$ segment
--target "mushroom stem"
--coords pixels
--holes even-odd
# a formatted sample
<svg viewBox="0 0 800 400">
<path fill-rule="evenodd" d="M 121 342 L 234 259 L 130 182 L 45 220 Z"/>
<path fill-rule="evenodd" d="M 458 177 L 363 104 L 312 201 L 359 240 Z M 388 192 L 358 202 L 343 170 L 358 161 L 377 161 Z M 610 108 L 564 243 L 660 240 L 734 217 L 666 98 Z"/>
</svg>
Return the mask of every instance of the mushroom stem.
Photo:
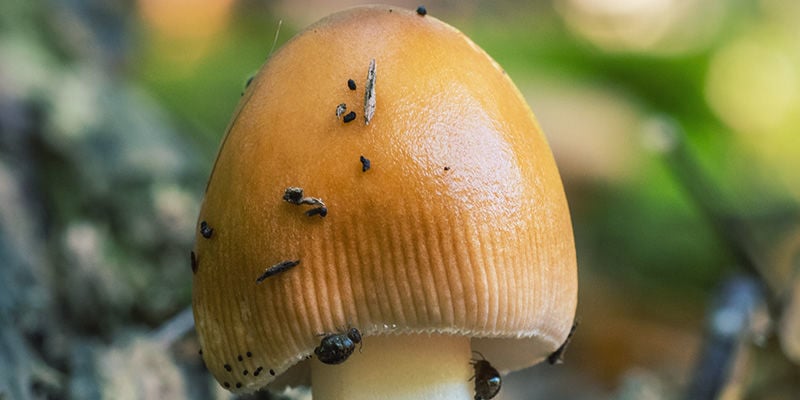
<svg viewBox="0 0 800 400">
<path fill-rule="evenodd" d="M 473 398 L 472 384 L 469 380 L 472 375 L 470 363 L 471 354 L 469 338 L 461 336 L 431 335 L 392 335 L 386 336 L 367 337 L 361 354 L 357 352 L 341 365 L 326 365 L 314 359 L 312 363 L 312 390 L 314 399 L 343 400 L 381 399 L 385 400 L 408 399 L 444 399 L 451 400 Z"/>
</svg>

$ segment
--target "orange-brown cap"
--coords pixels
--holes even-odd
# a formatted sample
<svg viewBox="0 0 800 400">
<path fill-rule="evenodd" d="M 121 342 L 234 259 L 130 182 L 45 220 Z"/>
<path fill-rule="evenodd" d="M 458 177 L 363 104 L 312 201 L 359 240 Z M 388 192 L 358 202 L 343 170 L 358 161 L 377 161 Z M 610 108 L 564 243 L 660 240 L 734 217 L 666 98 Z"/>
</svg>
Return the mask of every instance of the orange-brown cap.
<svg viewBox="0 0 800 400">
<path fill-rule="evenodd" d="M 425 333 L 472 336 L 472 346 L 501 370 L 513 370 L 537 363 L 560 346 L 572 326 L 577 300 L 577 272 L 572 229 L 564 192 L 551 152 L 534 117 L 516 87 L 496 63 L 462 33 L 431 16 L 384 6 L 353 8 L 327 17 L 306 29 L 273 54 L 248 87 L 228 129 L 210 179 L 199 218 L 205 228 L 198 226 L 193 294 L 195 319 L 206 365 L 221 384 L 234 391 L 257 389 L 313 353 L 322 333 L 358 327 L 368 344 L 370 335 Z M 336 108 L 342 103 L 357 116 L 348 123 Z M 274 266 L 282 271 L 265 277 L 265 269 Z M 356 81 L 356 91 L 349 88 L 348 79 Z M 367 171 L 361 157 L 370 160 Z M 368 125 L 364 116 L 373 110 Z"/>
</svg>

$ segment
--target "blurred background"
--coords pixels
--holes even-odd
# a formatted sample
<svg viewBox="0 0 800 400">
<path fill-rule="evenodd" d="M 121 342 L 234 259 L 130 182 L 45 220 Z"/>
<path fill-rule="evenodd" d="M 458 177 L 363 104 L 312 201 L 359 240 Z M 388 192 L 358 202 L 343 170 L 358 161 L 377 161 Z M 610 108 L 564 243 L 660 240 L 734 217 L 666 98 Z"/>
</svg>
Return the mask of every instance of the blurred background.
<svg viewBox="0 0 800 400">
<path fill-rule="evenodd" d="M 461 29 L 500 63 L 523 92 L 547 134 L 563 178 L 571 207 L 578 251 L 580 290 L 577 331 L 560 366 L 541 365 L 506 376 L 499 399 L 799 399 L 800 395 L 800 29 L 800 2 L 793 0 L 442 0 L 425 2 L 429 14 Z M 202 193 L 222 135 L 247 80 L 269 56 L 279 24 L 278 47 L 311 22 L 359 1 L 267 0 L 7 0 L 0 2 L 0 399 L 230 399 L 204 369 L 191 323 L 189 252 Z M 251 398 L 303 398 L 306 390 L 257 394 Z M 414 9 L 420 3 L 397 0 L 391 4 Z"/>
</svg>

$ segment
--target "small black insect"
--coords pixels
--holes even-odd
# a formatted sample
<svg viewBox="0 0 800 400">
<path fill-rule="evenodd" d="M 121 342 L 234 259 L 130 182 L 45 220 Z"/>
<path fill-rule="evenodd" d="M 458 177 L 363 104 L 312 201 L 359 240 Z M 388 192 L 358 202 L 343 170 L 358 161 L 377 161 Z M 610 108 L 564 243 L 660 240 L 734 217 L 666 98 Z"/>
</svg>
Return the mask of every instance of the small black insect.
<svg viewBox="0 0 800 400">
<path fill-rule="evenodd" d="M 365 157 L 362 154 L 360 157 L 360 161 L 362 165 L 362 172 L 365 172 L 370 169 L 371 165 L 371 164 L 370 160 Z"/>
<path fill-rule="evenodd" d="M 272 276 L 290 269 L 296 266 L 300 263 L 300 259 L 296 260 L 291 260 L 283 261 L 268 268 L 256 279 L 256 283 L 259 284 L 268 278 Z M 243 361 L 241 355 L 239 357 L 239 361 Z"/>
<path fill-rule="evenodd" d="M 207 239 L 209 239 L 212 237 L 214 229 L 210 227 L 206 221 L 201 221 L 200 226 L 200 232 L 203 237 Z"/>
<path fill-rule="evenodd" d="M 303 189 L 298 187 L 289 187 L 284 191 L 283 200 L 294 205 L 308 205 L 317 206 L 316 208 L 306 211 L 306 215 L 310 216 L 319 215 L 324 218 L 327 214 L 328 210 L 323 201 L 319 198 L 307 197 L 303 197 Z"/>
<path fill-rule="evenodd" d="M 481 360 L 473 359 L 471 363 L 476 374 L 471 379 L 475 378 L 475 395 L 474 400 L 488 400 L 494 398 L 500 390 L 501 386 L 501 378 L 499 372 L 484 358 L 482 354 L 478 352 L 473 352 L 481 356 Z"/>
<path fill-rule="evenodd" d="M 232 371 L 232 367 L 228 364 L 225 364 L 224 367 L 226 371 L 230 372 Z"/>
<path fill-rule="evenodd" d="M 579 322 L 575 321 L 572 326 L 568 335 L 564 342 L 557 350 L 550 354 L 547 358 L 548 363 L 551 365 L 559 364 L 563 363 L 563 356 L 566 349 L 569 345 L 576 330 L 578 323 Z"/>
<path fill-rule="evenodd" d="M 361 334 L 359 330 L 355 328 L 351 328 L 345 333 L 326 334 L 321 341 L 320 346 L 315 348 L 314 353 L 320 361 L 326 364 L 340 364 L 347 360 L 354 350 L 356 344 L 361 343 Z"/>
<path fill-rule="evenodd" d="M 292 204 L 296 204 L 297 205 L 302 204 L 303 196 L 303 189 L 298 187 L 288 187 L 285 191 L 283 196 L 283 200 Z"/>
<path fill-rule="evenodd" d="M 452 167 L 446 166 L 444 167 L 444 171 L 449 171 L 451 168 Z"/>
<path fill-rule="evenodd" d="M 416 10 L 417 14 L 421 16 L 425 16 L 427 13 L 427 11 L 425 7 L 423 6 L 419 6 Z"/>
<path fill-rule="evenodd" d="M 196 274 L 198 267 L 198 261 L 195 253 L 193 252 L 195 251 L 191 251 L 190 254 L 191 267 L 193 274 Z"/>
<path fill-rule="evenodd" d="M 354 80 L 353 79 L 349 79 L 347 83 L 349 89 L 352 90 L 356 90 L 356 84 Z"/>
<path fill-rule="evenodd" d="M 315 215 L 319 215 L 323 217 L 327 216 L 328 211 L 327 207 L 323 206 L 321 206 L 306 211 L 305 214 L 310 217 Z"/>
<path fill-rule="evenodd" d="M 352 111 L 351 111 L 343 117 L 343 121 L 346 123 L 352 122 L 356 117 L 356 113 Z"/>
</svg>

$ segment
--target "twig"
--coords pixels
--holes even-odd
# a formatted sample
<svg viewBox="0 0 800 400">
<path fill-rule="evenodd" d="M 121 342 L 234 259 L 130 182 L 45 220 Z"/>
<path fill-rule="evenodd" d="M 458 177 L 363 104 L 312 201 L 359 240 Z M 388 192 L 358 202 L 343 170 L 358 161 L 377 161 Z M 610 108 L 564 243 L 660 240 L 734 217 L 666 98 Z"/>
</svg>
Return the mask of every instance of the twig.
<svg viewBox="0 0 800 400">
<path fill-rule="evenodd" d="M 159 327 L 152 331 L 149 335 L 151 339 L 159 343 L 165 348 L 166 348 L 192 330 L 194 326 L 194 319 L 191 305 L 174 316 Z"/>
<path fill-rule="evenodd" d="M 365 103 L 364 108 L 365 124 L 368 125 L 373 117 L 376 106 L 376 92 L 375 88 L 376 76 L 376 62 L 374 58 L 370 61 L 365 91 Z"/>
<path fill-rule="evenodd" d="M 725 387 L 729 384 L 740 346 L 751 330 L 753 315 L 764 299 L 760 283 L 752 277 L 738 276 L 726 280 L 718 290 L 708 314 L 705 336 L 685 398 L 687 400 L 707 400 L 717 399 Z"/>
<path fill-rule="evenodd" d="M 749 244 L 752 234 L 741 218 L 723 213 L 719 207 L 723 202 L 723 197 L 718 186 L 707 176 L 696 157 L 687 148 L 685 133 L 678 124 L 665 120 L 660 120 L 653 133 L 660 135 L 659 140 L 667 145 L 661 149 L 666 163 L 677 183 L 682 187 L 689 198 L 709 223 L 715 234 L 739 265 L 749 274 L 759 279 L 766 287 L 770 310 L 775 312 L 779 303 L 778 295 L 781 291 L 781 284 L 776 278 L 751 250 Z"/>
</svg>

